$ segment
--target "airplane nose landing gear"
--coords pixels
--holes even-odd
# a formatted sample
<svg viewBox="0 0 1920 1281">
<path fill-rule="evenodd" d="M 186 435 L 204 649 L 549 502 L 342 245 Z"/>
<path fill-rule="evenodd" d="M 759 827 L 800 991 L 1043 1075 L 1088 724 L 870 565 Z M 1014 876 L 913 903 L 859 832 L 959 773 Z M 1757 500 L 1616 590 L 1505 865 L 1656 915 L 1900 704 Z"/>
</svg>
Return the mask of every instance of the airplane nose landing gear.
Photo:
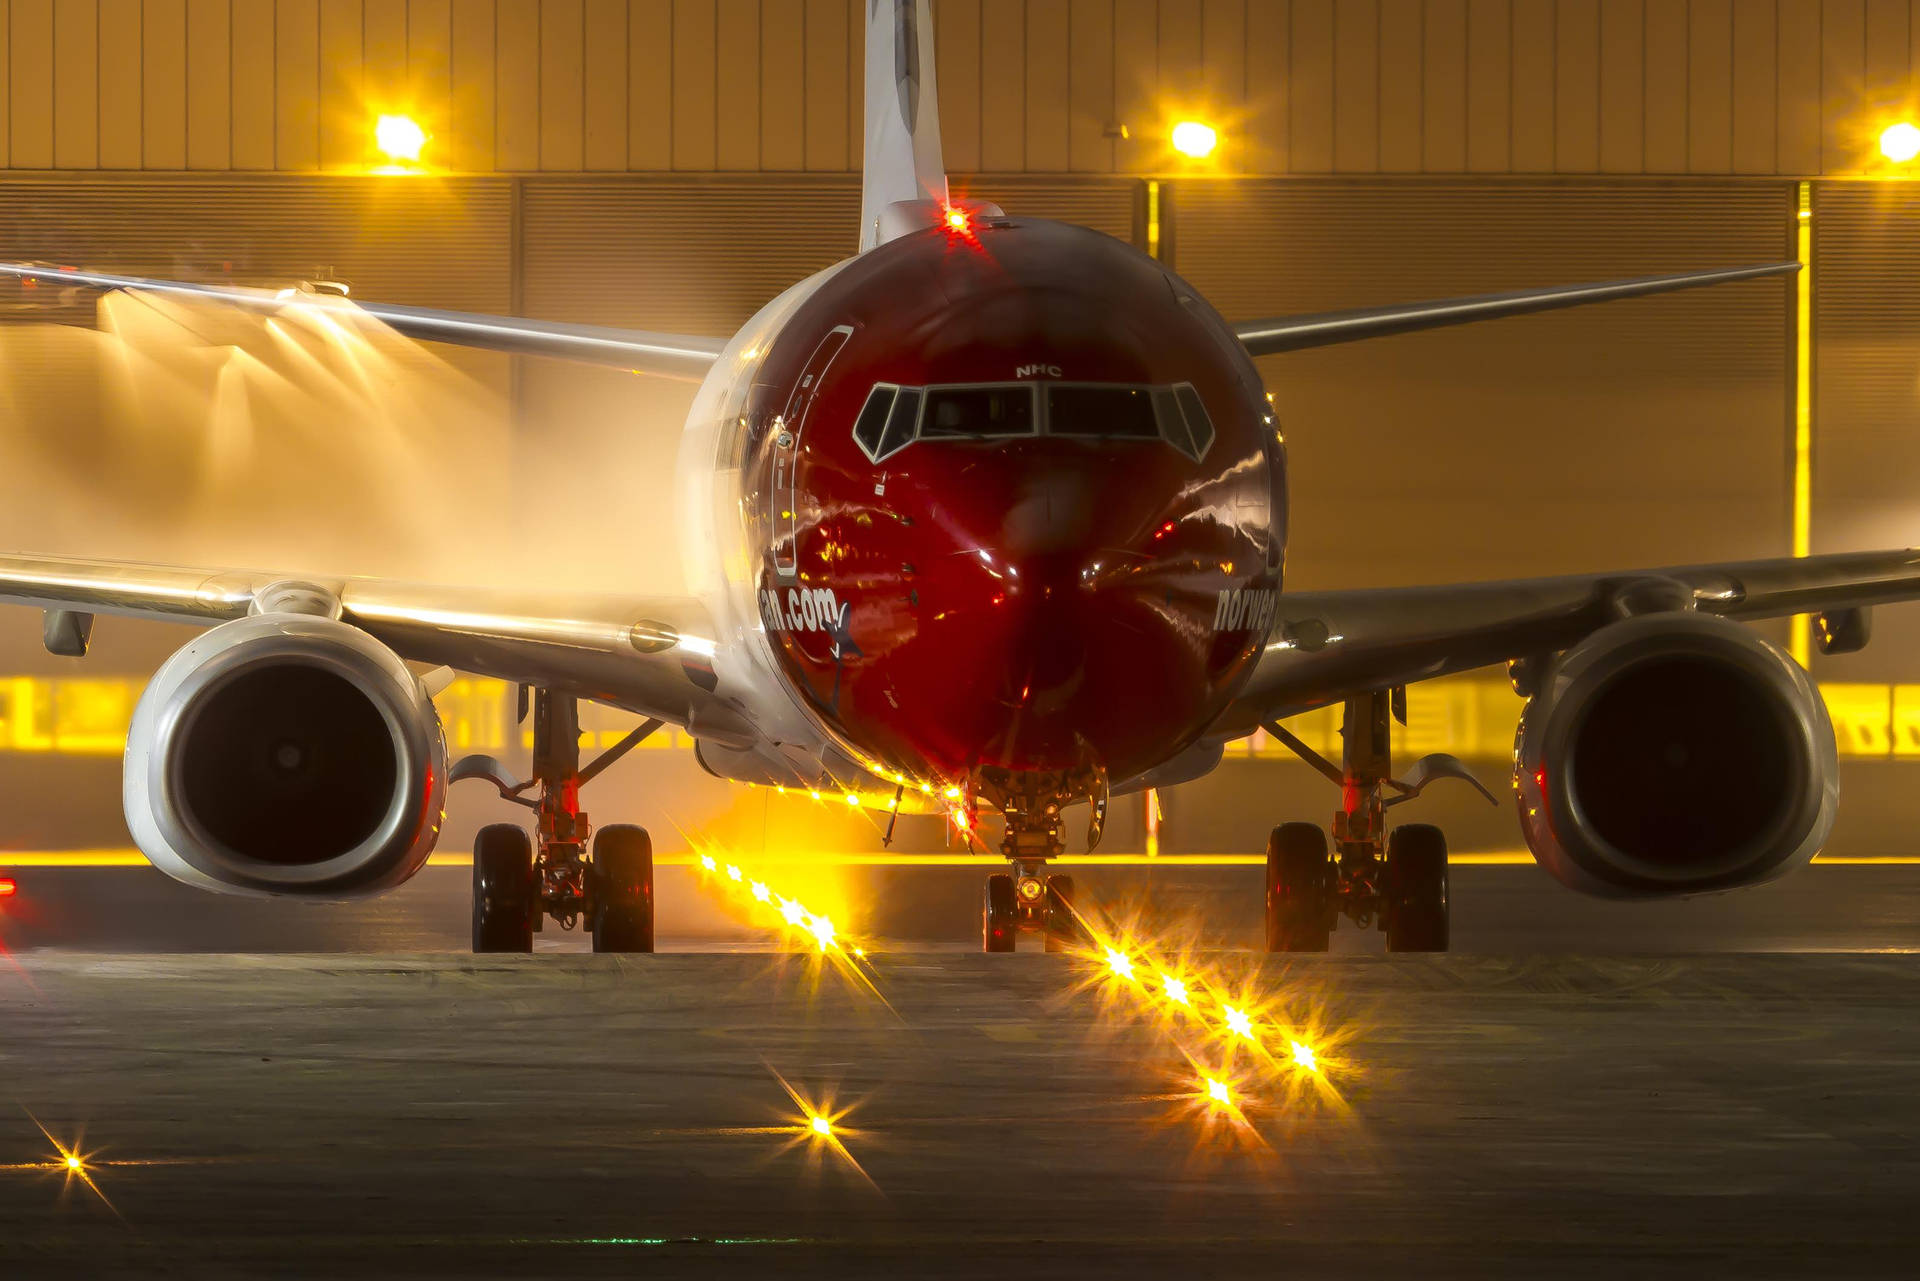
<svg viewBox="0 0 1920 1281">
<path fill-rule="evenodd" d="M 1267 949 L 1277 952 L 1324 952 L 1341 915 L 1362 929 L 1376 927 L 1385 932 L 1389 952 L 1446 951 L 1450 940 L 1446 841 L 1439 828 L 1424 824 L 1400 825 L 1387 834 L 1384 811 L 1417 796 L 1430 782 L 1450 777 L 1469 783 L 1493 804 L 1497 800 L 1455 757 L 1439 754 L 1422 758 L 1399 780 L 1390 771 L 1391 720 L 1405 721 L 1404 703 L 1390 691 L 1374 691 L 1347 699 L 1344 706 L 1342 765 L 1336 766 L 1277 723 L 1266 724 L 1267 732 L 1342 788 L 1342 808 L 1333 815 L 1331 857 L 1327 833 L 1311 823 L 1287 823 L 1273 829 L 1267 852 Z"/>
<path fill-rule="evenodd" d="M 984 952 L 1014 952 L 1021 932 L 1042 933 L 1048 953 L 1065 951 L 1086 941 L 1086 930 L 1073 907 L 1074 883 L 1070 876 L 1045 874 L 1048 861 L 1064 852 L 1062 837 L 1064 807 L 1078 799 L 1089 799 L 1093 809 L 1088 832 L 1089 849 L 1098 843 L 1104 824 L 1106 801 L 1105 774 L 1096 767 L 1071 771 L 1020 773 L 990 769 L 980 771 L 979 793 L 1000 808 L 1007 824 L 1000 851 L 1007 857 L 1012 871 L 989 876 L 984 892 L 982 938 Z"/>
<path fill-rule="evenodd" d="M 538 688 L 533 695 L 534 739 L 533 778 L 516 783 L 497 759 L 483 756 L 465 757 L 450 770 L 449 783 L 477 777 L 492 782 L 506 799 L 536 811 L 534 840 L 517 824 L 496 824 L 483 828 L 475 840 L 473 872 L 473 949 L 476 953 L 532 951 L 533 935 L 550 915 L 564 930 L 588 921 L 595 952 L 651 952 L 653 948 L 653 869 L 650 837 L 642 827 L 612 824 L 595 833 L 579 802 L 581 788 L 661 726 L 659 719 L 645 722 L 583 768 L 580 761 L 577 702 Z M 537 800 L 522 794 L 538 786 Z"/>
</svg>

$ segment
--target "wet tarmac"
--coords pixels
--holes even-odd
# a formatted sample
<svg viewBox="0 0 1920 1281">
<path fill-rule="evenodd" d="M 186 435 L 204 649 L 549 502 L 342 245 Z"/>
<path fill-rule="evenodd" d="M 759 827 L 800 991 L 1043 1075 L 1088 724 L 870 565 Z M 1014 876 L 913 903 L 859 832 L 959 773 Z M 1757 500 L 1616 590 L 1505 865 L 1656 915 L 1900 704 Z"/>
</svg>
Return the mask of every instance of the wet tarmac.
<svg viewBox="0 0 1920 1281">
<path fill-rule="evenodd" d="M 261 905 L 150 892 L 139 872 L 23 872 L 19 912 L 85 899 L 108 925 L 147 912 L 115 956 L 66 950 L 103 937 L 28 938 L 14 906 L 0 927 L 0 1150 L 0 1276 L 1261 1276 L 1910 1276 L 1920 1237 L 1910 1206 L 1920 1190 L 1920 960 L 1906 953 L 1751 954 L 1723 949 L 1842 947 L 1848 916 L 1862 947 L 1920 947 L 1920 872 L 1900 867 L 1818 867 L 1775 888 L 1705 901 L 1706 916 L 1587 904 L 1522 868 L 1456 869 L 1463 954 L 1440 958 L 1338 956 L 1285 963 L 1241 949 L 1197 953 L 1198 971 L 1275 999 L 1259 1027 L 1276 1048 L 1310 1025 L 1322 1073 L 1236 1054 L 1230 1109 L 1207 1101 L 1201 1077 L 1225 1051 L 1184 1023 L 1130 1015 L 1088 959 L 1031 953 L 987 958 L 963 949 L 971 902 L 920 884 L 933 903 L 869 921 L 922 932 L 871 958 L 872 991 L 800 956 L 740 951 L 754 940 L 688 913 L 673 952 L 649 957 L 435 955 L 458 945 L 465 907 L 444 868 L 382 907 L 307 908 L 335 949 L 373 942 L 382 955 L 181 955 L 177 949 L 254 941 L 216 926 Z M 1212 902 L 1211 929 L 1236 934 L 1254 918 L 1211 877 L 1242 878 L 1232 868 L 1160 886 L 1178 919 Z M 67 1176 L 37 1123 L 84 1153 L 103 1199 Z M 849 1161 L 811 1130 L 782 1080 L 835 1119 Z M 1665 955 L 1614 955 L 1683 920 Z M 313 938 L 282 919 L 277 942 L 294 947 Z"/>
</svg>

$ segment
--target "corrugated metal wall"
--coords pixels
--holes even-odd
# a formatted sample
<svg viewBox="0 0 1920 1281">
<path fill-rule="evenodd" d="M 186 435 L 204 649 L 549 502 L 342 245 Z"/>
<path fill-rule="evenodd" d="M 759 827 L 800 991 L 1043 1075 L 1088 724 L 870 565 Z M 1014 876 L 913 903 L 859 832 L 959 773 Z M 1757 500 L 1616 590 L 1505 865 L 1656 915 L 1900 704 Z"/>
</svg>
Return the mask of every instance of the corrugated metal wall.
<svg viewBox="0 0 1920 1281">
<path fill-rule="evenodd" d="M 1180 113 L 1202 114 L 1225 125 L 1224 167 L 1235 173 L 1840 174 L 1874 166 L 1874 138 L 1893 112 L 1912 111 L 1920 29 L 1913 0 L 936 0 L 943 121 L 950 165 L 955 171 L 1144 172 L 1169 166 L 1164 131 Z M 860 0 L 0 0 L 0 168 L 353 170 L 374 163 L 369 123 L 381 111 L 412 112 L 436 135 L 427 159 L 451 171 L 849 171 L 860 158 Z"/>
<path fill-rule="evenodd" d="M 1267 358 L 1261 364 L 1287 436 L 1295 507 L 1288 583 L 1324 587 L 1453 580 L 1783 554 L 1789 551 L 1791 288 L 1777 279 Z M 1282 314 L 1789 257 L 1793 190 L 1789 184 L 1554 184 L 1372 181 L 1325 184 L 1190 182 L 1172 192 L 1176 253 L 1180 270 L 1230 318 Z"/>
<path fill-rule="evenodd" d="M 1905 185 L 1850 183 L 1819 186 L 1814 211 L 1816 361 L 1812 531 L 1814 552 L 1920 544 L 1920 236 L 1920 193 Z M 1859 655 L 1817 660 L 1816 669 L 1823 677 L 1871 680 L 1909 679 L 1920 651 L 1920 621 L 1910 609 L 1881 610 L 1875 643 Z"/>
</svg>

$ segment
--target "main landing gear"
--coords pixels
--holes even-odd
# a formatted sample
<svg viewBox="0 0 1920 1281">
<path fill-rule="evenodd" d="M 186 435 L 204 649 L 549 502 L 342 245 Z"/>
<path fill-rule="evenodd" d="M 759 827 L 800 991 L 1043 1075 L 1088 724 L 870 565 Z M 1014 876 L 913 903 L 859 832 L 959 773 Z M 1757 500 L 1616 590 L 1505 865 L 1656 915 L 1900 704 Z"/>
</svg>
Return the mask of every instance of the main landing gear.
<svg viewBox="0 0 1920 1281">
<path fill-rule="evenodd" d="M 1342 788 L 1343 803 L 1332 819 L 1332 850 L 1326 831 L 1311 823 L 1286 823 L 1272 830 L 1267 851 L 1265 928 L 1270 952 L 1324 952 L 1341 915 L 1362 929 L 1375 926 L 1384 932 L 1390 952 L 1443 952 L 1449 945 L 1449 894 L 1446 841 L 1439 827 L 1404 823 L 1387 832 L 1383 815 L 1388 808 L 1416 797 L 1431 781 L 1455 777 L 1471 784 L 1493 804 L 1498 802 L 1457 758 L 1442 753 L 1421 758 L 1402 780 L 1390 776 L 1391 720 L 1406 721 L 1400 692 L 1376 691 L 1348 698 L 1343 706 L 1343 762 L 1337 767 L 1276 722 L 1265 727 L 1270 734 Z"/>
<path fill-rule="evenodd" d="M 1082 770 L 1015 774 L 1004 770 L 981 770 L 979 792 L 1001 810 L 1007 824 L 1001 848 L 1012 871 L 989 875 L 983 895 L 982 944 L 987 953 L 1013 952 L 1022 931 L 1042 934 L 1046 952 L 1063 952 L 1086 942 L 1086 930 L 1074 907 L 1074 884 L 1072 876 L 1045 874 L 1047 862 L 1065 851 L 1061 836 L 1064 807 L 1076 799 L 1089 799 L 1093 809 L 1088 835 L 1089 848 L 1097 844 L 1103 829 L 1106 809 L 1105 775 L 1095 767 Z M 968 798 L 967 813 L 972 814 L 972 796 Z"/>
<path fill-rule="evenodd" d="M 494 783 L 505 798 L 536 811 L 534 835 L 517 824 L 492 824 L 480 830 L 474 846 L 472 943 L 475 953 L 531 952 L 533 938 L 550 915 L 564 930 L 586 920 L 595 952 L 619 953 L 652 952 L 654 943 L 652 851 L 649 834 L 641 827 L 617 824 L 594 831 L 579 803 L 580 788 L 662 725 L 649 719 L 585 767 L 580 763 L 578 710 L 575 699 L 540 689 L 533 693 L 534 743 L 532 779 L 515 783 L 498 761 L 482 755 L 461 760 L 450 773 L 450 782 L 479 777 Z M 522 794 L 537 787 L 537 800 Z"/>
</svg>

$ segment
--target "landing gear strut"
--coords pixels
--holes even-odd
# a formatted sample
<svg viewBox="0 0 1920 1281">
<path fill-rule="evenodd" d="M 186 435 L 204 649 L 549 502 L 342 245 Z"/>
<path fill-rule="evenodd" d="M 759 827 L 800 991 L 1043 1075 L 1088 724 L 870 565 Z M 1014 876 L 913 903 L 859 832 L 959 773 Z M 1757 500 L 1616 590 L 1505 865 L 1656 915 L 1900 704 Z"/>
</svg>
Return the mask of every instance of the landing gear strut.
<svg viewBox="0 0 1920 1281">
<path fill-rule="evenodd" d="M 1042 933 L 1048 953 L 1066 951 L 1086 941 L 1086 929 L 1073 908 L 1074 884 L 1071 876 L 1045 874 L 1048 861 L 1064 852 L 1062 836 L 1064 806 L 1077 799 L 1088 799 L 1092 807 L 1087 844 L 1096 846 L 1103 830 L 1107 799 L 1104 773 L 1095 767 L 1080 770 L 1015 774 L 1004 770 L 982 770 L 978 781 L 981 793 L 1001 810 L 1007 824 L 1000 851 L 1008 859 L 1012 871 L 989 876 L 984 892 L 982 940 L 984 952 L 1014 952 L 1020 932 Z M 968 813 L 972 812 L 972 795 L 968 797 Z"/>
<path fill-rule="evenodd" d="M 1404 705 L 1397 692 L 1375 691 L 1348 698 L 1343 705 L 1343 764 L 1336 766 L 1276 722 L 1265 726 L 1270 734 L 1342 788 L 1342 807 L 1332 816 L 1330 853 L 1327 833 L 1311 823 L 1287 823 L 1273 829 L 1267 850 L 1267 949 L 1277 952 L 1322 952 L 1342 915 L 1362 929 L 1376 927 L 1385 933 L 1389 952 L 1445 952 L 1450 940 L 1446 841 L 1439 828 L 1424 824 L 1400 825 L 1387 834 L 1384 811 L 1415 796 L 1440 777 L 1466 780 L 1496 805 L 1495 797 L 1455 758 L 1441 753 L 1420 759 L 1402 780 L 1392 777 L 1390 766 L 1391 721 L 1405 722 Z"/>
<path fill-rule="evenodd" d="M 574 698 L 537 688 L 531 701 L 534 726 L 533 778 L 515 783 L 499 762 L 489 757 L 468 757 L 450 771 L 450 782 L 479 777 L 494 783 L 504 797 L 536 811 L 534 836 L 515 824 L 489 824 L 476 837 L 473 870 L 473 948 L 475 952 L 531 952 L 533 936 L 550 916 L 565 930 L 587 921 L 595 952 L 651 952 L 653 948 L 653 870 L 650 837 L 642 827 L 614 824 L 594 832 L 580 804 L 580 788 L 662 725 L 650 719 L 583 768 L 580 761 L 578 708 Z M 523 794 L 537 787 L 537 800 Z"/>
</svg>

